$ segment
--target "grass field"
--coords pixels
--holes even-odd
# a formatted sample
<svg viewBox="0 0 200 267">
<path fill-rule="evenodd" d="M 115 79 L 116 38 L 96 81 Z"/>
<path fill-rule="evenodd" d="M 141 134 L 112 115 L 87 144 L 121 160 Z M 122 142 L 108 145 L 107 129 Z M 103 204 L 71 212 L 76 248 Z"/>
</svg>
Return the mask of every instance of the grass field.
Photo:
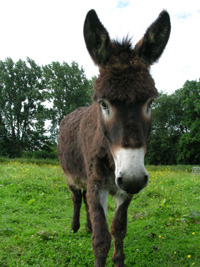
<svg viewBox="0 0 200 267">
<path fill-rule="evenodd" d="M 81 228 L 77 234 L 70 233 L 70 226 L 72 214 L 72 206 L 69 192 L 66 185 L 64 176 L 59 165 L 44 165 L 21 163 L 16 161 L 0 162 L 0 266 L 39 266 L 43 267 L 60 266 L 93 266 L 94 259 L 91 244 L 91 236 L 85 233 L 85 211 L 83 205 L 81 216 Z M 148 187 L 134 197 L 129 208 L 128 217 L 128 231 L 124 243 L 127 267 L 136 266 L 163 266 L 200 266 L 200 175 L 192 175 L 190 167 L 159 167 L 149 166 L 150 180 Z M 111 196 L 108 203 L 108 224 L 111 224 L 115 206 Z M 107 260 L 107 266 L 113 266 L 111 261 L 113 245 Z"/>
</svg>

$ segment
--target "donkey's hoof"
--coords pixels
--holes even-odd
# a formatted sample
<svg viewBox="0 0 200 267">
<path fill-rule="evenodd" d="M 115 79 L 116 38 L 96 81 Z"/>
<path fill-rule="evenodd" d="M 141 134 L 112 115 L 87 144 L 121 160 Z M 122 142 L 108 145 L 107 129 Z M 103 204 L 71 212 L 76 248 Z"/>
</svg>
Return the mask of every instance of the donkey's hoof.
<svg viewBox="0 0 200 267">
<path fill-rule="evenodd" d="M 80 226 L 81 225 L 75 225 L 71 227 L 71 232 L 74 233 L 75 233 L 79 230 Z"/>
<path fill-rule="evenodd" d="M 117 262 L 119 263 L 114 263 L 114 266 L 117 267 L 126 267 L 125 263 L 123 262 Z"/>
</svg>

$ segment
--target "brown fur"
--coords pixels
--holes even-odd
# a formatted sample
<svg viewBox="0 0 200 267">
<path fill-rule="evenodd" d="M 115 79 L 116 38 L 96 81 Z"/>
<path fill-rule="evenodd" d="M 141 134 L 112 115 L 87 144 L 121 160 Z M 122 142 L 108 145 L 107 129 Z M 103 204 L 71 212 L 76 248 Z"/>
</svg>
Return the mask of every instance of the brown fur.
<svg viewBox="0 0 200 267">
<path fill-rule="evenodd" d="M 141 60 L 142 59 L 134 58 L 126 65 L 122 64 L 110 65 L 100 70 L 100 74 L 98 78 L 95 83 L 95 87 L 94 100 L 101 98 L 103 98 L 114 101 L 115 100 L 122 101 L 128 103 L 133 103 L 136 101 L 145 101 L 149 98 L 156 98 L 158 95 L 157 91 L 155 88 L 154 82 L 148 71 L 147 67 L 145 65 Z M 124 53 L 125 57 L 127 55 Z"/>
<path fill-rule="evenodd" d="M 148 29 L 144 36 L 132 50 L 129 38 L 124 39 L 121 43 L 116 41 L 111 41 L 106 30 L 99 20 L 94 10 L 91 10 L 87 15 L 84 26 L 84 34 L 86 45 L 90 54 L 94 61 L 99 67 L 100 74 L 95 83 L 93 98 L 94 102 L 91 106 L 79 108 L 64 118 L 61 123 L 58 141 L 58 156 L 62 167 L 67 177 L 67 183 L 71 193 L 73 204 L 73 217 L 71 228 L 76 233 L 80 226 L 79 219 L 81 203 L 83 197 L 85 203 L 87 216 L 86 228 L 87 232 L 92 232 L 92 244 L 95 257 L 95 266 L 105 266 L 108 252 L 110 248 L 111 238 L 112 233 L 115 249 L 113 255 L 113 261 L 116 266 L 124 266 L 123 240 L 126 234 L 127 228 L 127 210 L 133 194 L 143 188 L 141 185 L 130 185 L 131 189 L 124 186 L 123 191 L 127 188 L 126 199 L 119 203 L 115 213 L 111 227 L 111 233 L 109 233 L 105 215 L 104 208 L 101 203 L 101 195 L 102 189 L 115 196 L 120 192 L 115 180 L 115 166 L 112 153 L 117 147 L 132 148 L 132 149 L 144 147 L 146 151 L 147 136 L 149 135 L 151 120 L 149 115 L 147 120 L 144 115 L 144 109 L 148 99 L 157 97 L 157 91 L 155 87 L 154 82 L 149 72 L 149 67 L 161 54 L 169 38 L 170 26 L 169 17 L 167 12 L 162 12 L 158 19 Z M 137 186 L 137 191 L 134 191 Z"/>
</svg>

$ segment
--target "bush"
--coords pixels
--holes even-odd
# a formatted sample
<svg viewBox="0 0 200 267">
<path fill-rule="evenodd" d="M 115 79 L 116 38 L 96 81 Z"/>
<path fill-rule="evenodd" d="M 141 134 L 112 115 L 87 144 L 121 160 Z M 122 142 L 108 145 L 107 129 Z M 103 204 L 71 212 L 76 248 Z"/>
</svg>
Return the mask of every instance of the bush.
<svg viewBox="0 0 200 267">
<path fill-rule="evenodd" d="M 22 154 L 22 158 L 37 159 L 56 159 L 58 158 L 57 153 L 57 151 L 52 151 L 48 152 L 50 151 L 40 150 L 42 151 L 37 151 L 31 152 L 27 151 Z"/>
</svg>

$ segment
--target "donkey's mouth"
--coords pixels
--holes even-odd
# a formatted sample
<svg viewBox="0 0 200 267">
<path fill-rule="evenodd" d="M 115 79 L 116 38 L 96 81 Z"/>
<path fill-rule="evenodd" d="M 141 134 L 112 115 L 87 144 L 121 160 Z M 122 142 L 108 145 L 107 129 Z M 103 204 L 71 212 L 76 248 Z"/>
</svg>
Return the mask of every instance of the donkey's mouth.
<svg viewBox="0 0 200 267">
<path fill-rule="evenodd" d="M 144 177 L 139 179 L 128 179 L 124 177 L 117 177 L 116 180 L 116 184 L 118 187 L 120 189 L 127 192 L 129 194 L 136 194 L 140 192 L 143 188 L 147 186 L 149 177 L 148 175 L 144 175 Z"/>
</svg>

